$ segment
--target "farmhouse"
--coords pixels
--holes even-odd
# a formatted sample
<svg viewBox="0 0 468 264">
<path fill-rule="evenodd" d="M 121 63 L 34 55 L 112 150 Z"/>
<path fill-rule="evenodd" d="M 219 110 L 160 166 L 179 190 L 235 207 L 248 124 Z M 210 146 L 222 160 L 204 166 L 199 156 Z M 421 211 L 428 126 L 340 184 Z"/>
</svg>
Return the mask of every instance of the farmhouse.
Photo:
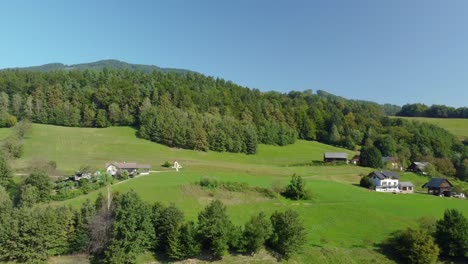
<svg viewBox="0 0 468 264">
<path fill-rule="evenodd" d="M 430 194 L 442 196 L 446 196 L 450 197 L 453 186 L 447 179 L 443 178 L 431 178 L 430 181 L 423 185 L 422 188 L 427 188 L 428 190 L 428 194 Z"/>
<path fill-rule="evenodd" d="M 342 162 L 347 163 L 348 161 L 348 154 L 343 152 L 325 152 L 324 155 L 324 162 Z"/>
<path fill-rule="evenodd" d="M 425 172 L 426 168 L 429 163 L 427 162 L 412 162 L 412 163 L 407 169 L 407 171 L 421 173 L 425 174 Z"/>
<path fill-rule="evenodd" d="M 114 176 L 123 172 L 123 171 L 127 171 L 129 175 L 133 176 L 137 174 L 149 174 L 150 165 L 146 164 L 139 164 L 131 162 L 114 162 L 112 163 L 106 163 L 105 166 L 106 172 L 111 175 Z"/>
<path fill-rule="evenodd" d="M 402 168 L 400 168 L 400 164 L 397 158 L 389 156 L 384 156 L 386 157 L 382 157 L 382 163 L 388 166 L 387 168 L 390 168 L 394 170 L 398 169 L 402 170 Z"/>
<path fill-rule="evenodd" d="M 399 189 L 398 185 L 400 176 L 397 173 L 389 171 L 375 171 L 369 176 L 373 183 L 375 187 L 375 190 L 379 192 L 397 192 L 400 190 Z"/>
<path fill-rule="evenodd" d="M 398 187 L 400 191 L 400 193 L 414 193 L 414 185 L 410 182 L 400 182 L 398 185 Z"/>
</svg>

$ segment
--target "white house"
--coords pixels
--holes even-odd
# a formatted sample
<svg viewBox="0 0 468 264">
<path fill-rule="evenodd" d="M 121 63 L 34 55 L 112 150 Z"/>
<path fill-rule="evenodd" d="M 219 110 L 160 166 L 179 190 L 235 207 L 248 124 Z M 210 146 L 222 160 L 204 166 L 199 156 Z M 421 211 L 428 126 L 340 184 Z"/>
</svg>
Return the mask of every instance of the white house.
<svg viewBox="0 0 468 264">
<path fill-rule="evenodd" d="M 150 165 L 144 164 L 139 164 L 131 162 L 115 162 L 113 163 L 107 163 L 105 164 L 106 172 L 111 175 L 114 176 L 118 174 L 122 173 L 123 170 L 125 170 L 130 174 L 128 175 L 133 176 L 137 174 L 149 174 Z"/>
<path fill-rule="evenodd" d="M 389 171 L 375 171 L 370 175 L 370 179 L 371 179 L 375 187 L 375 190 L 379 192 L 399 192 L 399 180 L 400 176 L 397 173 Z"/>
</svg>

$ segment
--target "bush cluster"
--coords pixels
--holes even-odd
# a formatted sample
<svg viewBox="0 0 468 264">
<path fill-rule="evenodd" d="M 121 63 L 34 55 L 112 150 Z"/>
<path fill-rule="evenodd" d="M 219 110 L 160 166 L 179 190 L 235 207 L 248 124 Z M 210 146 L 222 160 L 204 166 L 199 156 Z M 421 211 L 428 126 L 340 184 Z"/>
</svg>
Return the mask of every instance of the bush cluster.
<svg viewBox="0 0 468 264">
<path fill-rule="evenodd" d="M 311 193 L 310 190 L 306 189 L 305 185 L 306 185 L 301 176 L 297 176 L 296 174 L 293 174 L 290 183 L 286 186 L 285 190 L 281 192 L 282 195 L 287 198 L 294 200 L 309 200 L 313 198 Z"/>
<path fill-rule="evenodd" d="M 213 177 L 204 177 L 199 181 L 195 183 L 203 188 L 211 190 L 220 189 L 233 192 L 240 192 L 253 191 L 261 194 L 269 198 L 274 198 L 278 196 L 277 192 L 273 190 L 268 188 L 258 187 L 257 186 L 253 187 L 250 186 L 246 183 L 239 182 L 221 181 Z"/>
<path fill-rule="evenodd" d="M 393 233 L 391 237 L 384 242 L 382 246 L 385 251 L 398 260 L 403 263 L 412 263 L 416 264 L 435 263 L 438 259 L 439 255 L 444 258 L 449 259 L 453 258 L 458 259 L 468 259 L 468 220 L 460 211 L 453 209 L 447 209 L 442 219 L 432 222 L 426 218 L 424 218 L 420 229 L 415 229 L 409 228 L 405 230 Z"/>
</svg>

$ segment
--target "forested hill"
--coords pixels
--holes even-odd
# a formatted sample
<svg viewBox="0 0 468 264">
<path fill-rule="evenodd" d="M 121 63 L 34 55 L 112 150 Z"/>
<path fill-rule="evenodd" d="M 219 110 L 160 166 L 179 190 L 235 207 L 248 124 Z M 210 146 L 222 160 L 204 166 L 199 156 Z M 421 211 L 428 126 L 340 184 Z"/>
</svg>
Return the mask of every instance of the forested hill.
<svg viewBox="0 0 468 264">
<path fill-rule="evenodd" d="M 355 150 L 361 147 L 375 155 L 394 156 L 406 164 L 410 161 L 431 161 L 440 173 L 449 176 L 457 175 L 462 179 L 468 179 L 468 149 L 456 138 L 445 130 L 437 126 L 386 117 L 383 107 L 373 102 L 349 100 L 321 92 L 314 94 L 310 89 L 302 92 L 292 91 L 288 93 L 266 92 L 239 86 L 231 82 L 194 73 L 154 72 L 148 73 L 118 69 L 105 69 L 101 71 L 85 70 L 63 70 L 47 72 L 8 70 L 0 71 L 0 126 L 12 126 L 20 119 L 29 119 L 37 123 L 84 127 L 133 126 L 138 129 L 138 136 L 173 147 L 201 150 L 256 153 L 258 144 L 288 145 L 297 139 L 314 140 Z"/>
<path fill-rule="evenodd" d="M 387 104 L 380 105 L 374 102 L 362 100 L 353 100 L 347 99 L 343 97 L 335 95 L 332 94 L 322 90 L 317 90 L 317 95 L 323 98 L 334 101 L 352 101 L 363 104 L 372 104 L 379 107 L 383 110 L 384 114 L 388 116 L 394 116 L 399 112 L 401 111 L 401 106 L 385 103 Z"/>
<path fill-rule="evenodd" d="M 421 117 L 442 118 L 468 118 L 468 107 L 464 107 L 456 108 L 444 105 L 436 105 L 428 106 L 424 104 L 419 103 L 415 104 L 405 104 L 397 114 L 398 116 L 413 117 Z"/>
<path fill-rule="evenodd" d="M 92 70 L 103 70 L 104 68 L 137 71 L 148 73 L 155 71 L 164 72 L 186 73 L 191 72 L 193 73 L 193 71 L 183 69 L 169 68 L 162 68 L 154 65 L 132 64 L 125 62 L 117 60 L 101 60 L 96 62 L 77 64 L 67 65 L 60 63 L 53 63 L 37 66 L 28 67 L 20 68 L 14 68 L 14 70 L 29 71 L 34 71 L 47 72 L 61 70 L 83 70 L 87 69 Z"/>
</svg>

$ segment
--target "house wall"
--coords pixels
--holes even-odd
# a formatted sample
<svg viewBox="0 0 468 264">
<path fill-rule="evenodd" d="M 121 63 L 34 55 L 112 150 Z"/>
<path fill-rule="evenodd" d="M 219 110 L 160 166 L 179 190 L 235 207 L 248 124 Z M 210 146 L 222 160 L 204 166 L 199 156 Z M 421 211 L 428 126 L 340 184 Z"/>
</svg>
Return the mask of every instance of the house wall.
<svg viewBox="0 0 468 264">
<path fill-rule="evenodd" d="M 379 192 L 394 192 L 399 191 L 398 185 L 399 181 L 400 180 L 394 179 L 385 179 L 381 180 L 374 176 L 370 178 L 371 179 L 375 186 L 375 190 Z"/>
<path fill-rule="evenodd" d="M 347 163 L 348 161 L 349 160 L 342 158 L 344 159 L 340 158 L 324 158 L 324 162 L 340 162 Z"/>
<path fill-rule="evenodd" d="M 106 172 L 111 175 L 114 176 L 116 176 L 114 175 L 118 172 L 118 168 L 115 167 L 117 166 L 111 165 L 110 165 L 106 168 Z"/>
<path fill-rule="evenodd" d="M 408 186 L 404 186 L 406 187 L 401 187 L 399 188 L 401 193 L 414 193 L 414 187 Z"/>
</svg>

